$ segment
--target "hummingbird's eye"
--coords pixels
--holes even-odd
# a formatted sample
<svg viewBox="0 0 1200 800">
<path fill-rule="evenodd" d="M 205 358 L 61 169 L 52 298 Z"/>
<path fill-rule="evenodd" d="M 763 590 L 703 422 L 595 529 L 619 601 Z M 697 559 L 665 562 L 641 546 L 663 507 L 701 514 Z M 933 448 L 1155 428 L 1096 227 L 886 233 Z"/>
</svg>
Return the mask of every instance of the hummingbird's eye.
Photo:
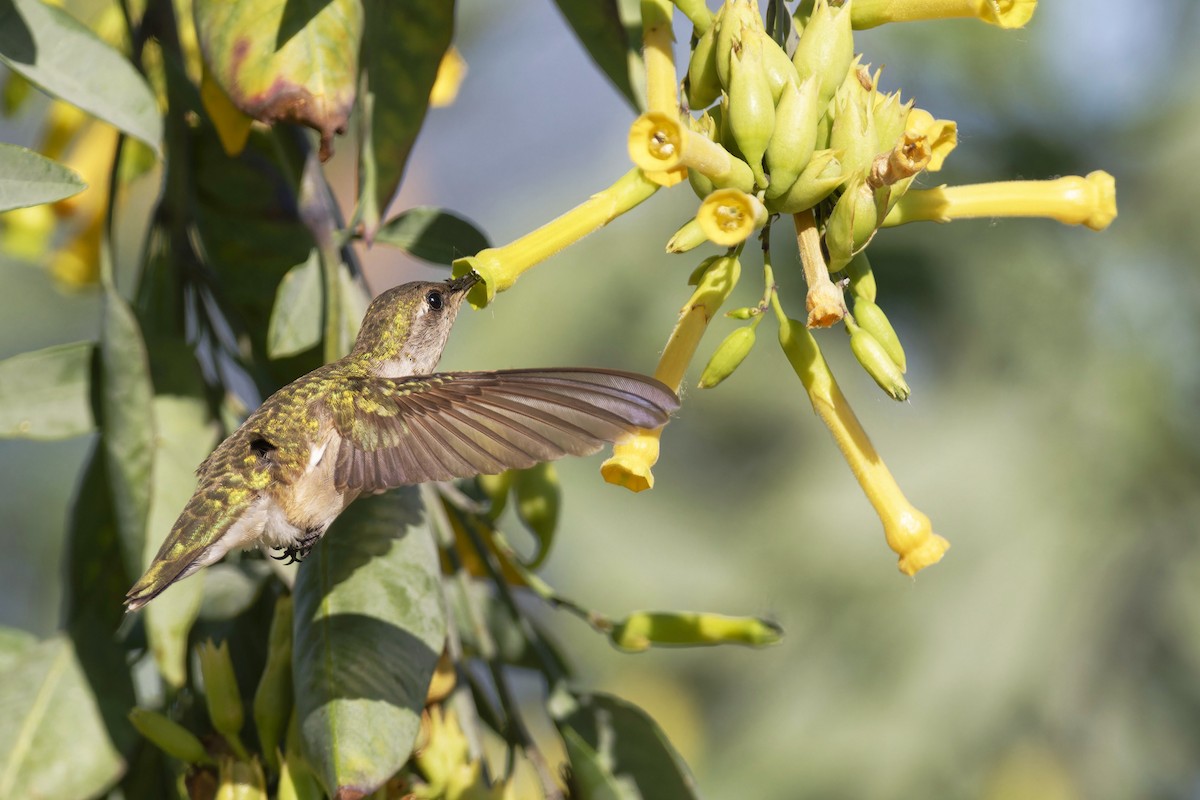
<svg viewBox="0 0 1200 800">
<path fill-rule="evenodd" d="M 441 310 L 444 305 L 444 301 L 442 293 L 436 290 L 432 290 L 424 297 L 427 304 L 432 310 L 437 311 Z"/>
</svg>

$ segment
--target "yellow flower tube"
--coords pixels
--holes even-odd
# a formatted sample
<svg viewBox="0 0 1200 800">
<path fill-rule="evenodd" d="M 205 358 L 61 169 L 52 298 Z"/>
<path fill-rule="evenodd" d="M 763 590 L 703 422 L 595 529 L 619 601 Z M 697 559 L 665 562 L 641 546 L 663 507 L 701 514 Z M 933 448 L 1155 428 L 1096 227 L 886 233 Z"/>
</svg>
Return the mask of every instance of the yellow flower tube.
<svg viewBox="0 0 1200 800">
<path fill-rule="evenodd" d="M 1115 181 L 1109 173 L 1096 170 L 1085 177 L 1071 176 L 1045 181 L 1011 181 L 952 187 L 941 186 L 925 190 L 911 190 L 898 200 L 883 222 L 885 228 L 916 221 L 948 222 L 955 219 L 1006 217 L 1046 217 L 1071 225 L 1084 225 L 1095 231 L 1105 230 L 1117 216 Z"/>
<path fill-rule="evenodd" d="M 469 292 L 468 299 L 474 308 L 482 308 L 491 302 L 497 293 L 509 289 L 523 272 L 624 214 L 654 194 L 660 186 L 646 177 L 641 170 L 634 168 L 609 187 L 594 195 L 585 202 L 532 232 L 504 246 L 482 250 L 475 255 L 458 259 L 453 264 L 453 277 L 460 277 L 474 271 L 482 278 Z"/>
<path fill-rule="evenodd" d="M 953 18 L 972 17 L 1001 28 L 1014 29 L 1023 27 L 1032 18 L 1037 6 L 1037 0 L 855 0 L 850 5 L 852 28 L 860 30 L 888 23 Z"/>
<path fill-rule="evenodd" d="M 934 533 L 929 518 L 909 502 L 875 449 L 836 382 L 813 337 L 804 324 L 786 317 L 776 295 L 772 295 L 772 303 L 779 321 L 779 339 L 786 356 L 804 386 L 814 410 L 829 430 L 843 456 L 883 524 L 887 544 L 899 556 L 898 569 L 911 577 L 922 569 L 940 561 L 950 544 L 943 538 Z"/>
<path fill-rule="evenodd" d="M 679 317 L 664 349 L 654 376 L 675 391 L 679 391 L 687 368 L 709 323 L 733 289 L 740 276 L 740 262 L 735 254 L 707 259 L 708 267 L 700 278 L 694 292 L 681 309 Z M 638 492 L 652 488 L 654 481 L 651 469 L 659 457 L 660 428 L 652 431 L 640 431 L 628 440 L 614 446 L 613 455 L 601 465 L 601 475 L 605 481 Z"/>
<path fill-rule="evenodd" d="M 719 144 L 689 129 L 670 115 L 660 112 L 651 111 L 640 116 L 631 126 L 628 138 L 628 152 L 634 164 L 648 173 L 670 170 L 682 165 L 709 177 L 718 188 L 732 187 L 748 192 L 754 189 L 754 176 L 748 164 L 734 156 Z"/>
<path fill-rule="evenodd" d="M 670 0 L 641 0 L 641 11 L 643 34 L 643 51 L 646 73 L 647 109 L 675 116 L 680 112 L 676 95 L 678 84 L 674 60 L 672 19 L 673 7 Z M 687 178 L 687 168 L 681 165 L 668 170 L 647 172 L 647 177 L 664 187 L 672 186 Z"/>
</svg>

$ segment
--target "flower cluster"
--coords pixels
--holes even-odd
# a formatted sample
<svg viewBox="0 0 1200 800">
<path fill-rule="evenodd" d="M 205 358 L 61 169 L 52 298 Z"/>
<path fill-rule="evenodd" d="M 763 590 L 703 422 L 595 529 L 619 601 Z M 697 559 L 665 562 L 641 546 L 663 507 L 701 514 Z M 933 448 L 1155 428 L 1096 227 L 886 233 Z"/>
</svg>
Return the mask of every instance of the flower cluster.
<svg viewBox="0 0 1200 800">
<path fill-rule="evenodd" d="M 881 87 L 881 70 L 872 71 L 855 52 L 854 30 L 891 22 L 969 15 L 1008 29 L 1025 25 L 1037 7 L 1034 0 L 914 0 L 900 4 L 883 0 L 802 0 L 789 18 L 780 2 L 769 2 L 765 20 L 751 0 L 726 0 L 715 13 L 699 0 L 675 0 L 693 26 L 691 55 L 682 81 L 670 56 L 672 8 L 665 0 L 643 2 L 648 109 L 629 128 L 628 151 L 636 169 L 573 211 L 519 241 L 456 262 L 456 275 L 474 269 L 484 278 L 471 301 L 480 306 L 511 285 L 525 269 L 685 177 L 701 202 L 696 212 L 667 242 L 667 252 L 684 253 L 709 242 L 728 251 L 705 259 L 691 275 L 693 291 L 684 304 L 654 374 L 678 390 L 706 329 L 741 279 L 744 244 L 758 231 L 763 244 L 764 293 L 758 305 L 728 311 L 728 317 L 746 321 L 719 345 L 701 375 L 700 388 L 718 385 L 742 363 L 758 340 L 756 330 L 769 311 L 777 318 L 781 347 L 883 523 L 888 545 L 898 554 L 900 571 L 910 575 L 939 560 L 949 544 L 933 532 L 929 519 L 908 502 L 870 442 L 830 372 L 811 329 L 843 324 L 856 360 L 889 397 L 902 402 L 909 397 L 904 348 L 879 303 L 867 249 L 881 229 L 907 223 L 976 217 L 1043 216 L 1101 231 L 1116 217 L 1115 188 L 1110 174 L 958 187 L 914 188 L 921 174 L 938 171 L 957 143 L 956 125 Z M 771 224 L 784 214 L 792 218 L 807 288 L 803 322 L 788 315 L 776 290 L 769 248 Z M 652 487 L 661 431 L 647 431 L 616 447 L 601 471 L 606 480 L 638 492 Z"/>
</svg>

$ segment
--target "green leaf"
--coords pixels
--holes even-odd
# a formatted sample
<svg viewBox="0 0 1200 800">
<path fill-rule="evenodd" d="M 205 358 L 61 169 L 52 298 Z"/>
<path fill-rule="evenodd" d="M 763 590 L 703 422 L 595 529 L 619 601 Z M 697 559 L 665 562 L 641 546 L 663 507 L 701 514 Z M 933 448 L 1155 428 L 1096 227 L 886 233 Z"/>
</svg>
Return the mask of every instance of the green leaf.
<svg viewBox="0 0 1200 800">
<path fill-rule="evenodd" d="M 340 319 L 341 323 L 340 340 L 338 344 L 338 352 L 343 354 L 349 352 L 353 346 L 370 300 L 362 283 L 353 276 L 348 266 L 343 262 L 339 262 L 338 267 L 339 290 L 338 299 L 341 304 Z"/>
<path fill-rule="evenodd" d="M 119 777 L 125 764 L 109 738 L 94 695 L 76 657 L 71 641 L 62 635 L 24 649 L 11 659 L 0 686 L 0 797 L 15 798 L 50 797 L 63 800 L 94 797 Z"/>
<path fill-rule="evenodd" d="M 13 628 L 0 627 L 0 670 L 7 672 L 10 666 L 15 663 L 24 653 L 37 644 L 37 638 L 32 634 L 22 630 Z"/>
<path fill-rule="evenodd" d="M 195 469 L 217 443 L 217 431 L 202 398 L 181 396 L 158 396 L 153 399 L 153 414 L 157 432 L 143 565 L 148 566 L 196 487 Z M 147 638 L 160 673 L 167 685 L 174 689 L 183 687 L 187 679 L 188 635 L 199 611 L 204 592 L 204 579 L 198 575 L 173 585 L 146 608 L 145 619 Z"/>
<path fill-rule="evenodd" d="M 268 329 L 267 342 L 267 353 L 273 359 L 297 354 L 312 348 L 320 342 L 322 330 L 322 278 L 319 252 L 313 248 L 306 261 L 289 270 L 278 287 Z"/>
<path fill-rule="evenodd" d="M 77 342 L 24 353 L 0 361 L 0 436 L 8 438 L 57 439 L 81 435 L 92 431 L 95 426 L 90 398 L 91 366 L 95 344 L 88 342 Z"/>
<path fill-rule="evenodd" d="M 413 256 L 435 263 L 450 265 L 455 259 L 474 254 L 490 246 L 487 237 L 470 222 L 444 209 L 428 206 L 411 208 L 387 221 L 378 231 L 375 240 L 401 249 Z"/>
<path fill-rule="evenodd" d="M 331 795 L 344 788 L 370 795 L 409 759 L 432 674 L 442 650 L 446 628 L 437 555 L 417 490 L 410 487 L 356 501 L 337 521 L 299 570 L 294 591 L 294 677 L 298 717 L 306 754 Z"/>
<path fill-rule="evenodd" d="M 69 168 L 28 149 L 12 144 L 0 143 L 0 212 L 52 202 L 74 195 L 88 187 L 79 175 Z"/>
<path fill-rule="evenodd" d="M 602 693 L 576 694 L 560 689 L 551 697 L 550 710 L 565 745 L 573 773 L 573 796 L 585 800 L 601 798 L 673 800 L 693 800 L 698 797 L 695 781 L 688 768 L 656 723 L 641 709 L 619 698 Z"/>
<path fill-rule="evenodd" d="M 85 462 L 68 521 L 63 607 L 64 626 L 74 642 L 77 657 L 91 685 L 112 738 L 122 752 L 127 752 L 138 739 L 126 717 L 134 702 L 134 692 L 123 641 L 119 640 L 116 633 L 124 618 L 122 599 L 134 579 L 124 567 L 103 449 L 98 442 Z"/>
<path fill-rule="evenodd" d="M 193 11 L 202 54 L 213 77 L 238 109 L 257 120 L 270 124 L 280 121 L 298 122 L 320 132 L 322 160 L 332 154 L 332 137 L 345 129 L 355 97 L 359 46 L 363 25 L 363 14 L 360 0 L 246 0 L 234 3 L 223 0 L 196 0 Z"/>
<path fill-rule="evenodd" d="M 125 56 L 97 37 L 92 31 L 61 9 L 38 0 L 0 0 L 0 62 L 47 92 L 96 116 L 157 150 L 162 136 L 162 121 L 155 97 L 147 83 Z"/>
<path fill-rule="evenodd" d="M 146 348 L 137 320 L 126 301 L 111 287 L 106 292 L 101 328 L 100 356 L 102 377 L 100 397 L 102 437 L 125 565 L 129 574 L 140 575 L 144 565 L 145 533 L 151 491 L 151 471 L 154 453 L 155 427 L 153 412 L 153 391 Z"/>
<path fill-rule="evenodd" d="M 363 53 L 363 62 L 369 93 L 372 128 L 370 137 L 364 137 L 372 150 L 362 155 L 373 162 L 375 197 L 359 201 L 364 212 L 362 221 L 367 241 L 372 240 L 379 225 L 379 216 L 384 214 L 398 190 L 410 151 L 423 122 L 439 65 L 453 35 L 454 3 L 449 0 L 363 0 L 366 19 Z"/>
<path fill-rule="evenodd" d="M 645 76 L 644 61 L 641 54 L 642 42 L 640 7 L 637 0 L 555 0 L 558 7 L 596 64 L 635 110 L 644 110 L 646 106 L 644 94 Z"/>
</svg>

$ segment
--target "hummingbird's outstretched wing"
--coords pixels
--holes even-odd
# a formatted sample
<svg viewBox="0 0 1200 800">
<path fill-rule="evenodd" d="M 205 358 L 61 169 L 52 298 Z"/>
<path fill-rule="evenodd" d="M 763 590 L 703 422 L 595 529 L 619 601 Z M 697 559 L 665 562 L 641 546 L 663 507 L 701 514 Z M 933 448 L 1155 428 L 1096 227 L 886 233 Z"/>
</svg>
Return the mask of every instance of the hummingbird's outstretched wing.
<svg viewBox="0 0 1200 800">
<path fill-rule="evenodd" d="M 632 373 L 603 369 L 561 369 L 450 373 L 404 378 L 356 378 L 351 386 L 324 401 L 341 439 L 333 478 L 339 489 L 375 492 L 402 485 L 500 472 L 512 468 L 524 468 L 567 455 L 586 455 L 639 430 L 662 427 L 680 404 L 674 392 L 659 381 Z"/>
</svg>

